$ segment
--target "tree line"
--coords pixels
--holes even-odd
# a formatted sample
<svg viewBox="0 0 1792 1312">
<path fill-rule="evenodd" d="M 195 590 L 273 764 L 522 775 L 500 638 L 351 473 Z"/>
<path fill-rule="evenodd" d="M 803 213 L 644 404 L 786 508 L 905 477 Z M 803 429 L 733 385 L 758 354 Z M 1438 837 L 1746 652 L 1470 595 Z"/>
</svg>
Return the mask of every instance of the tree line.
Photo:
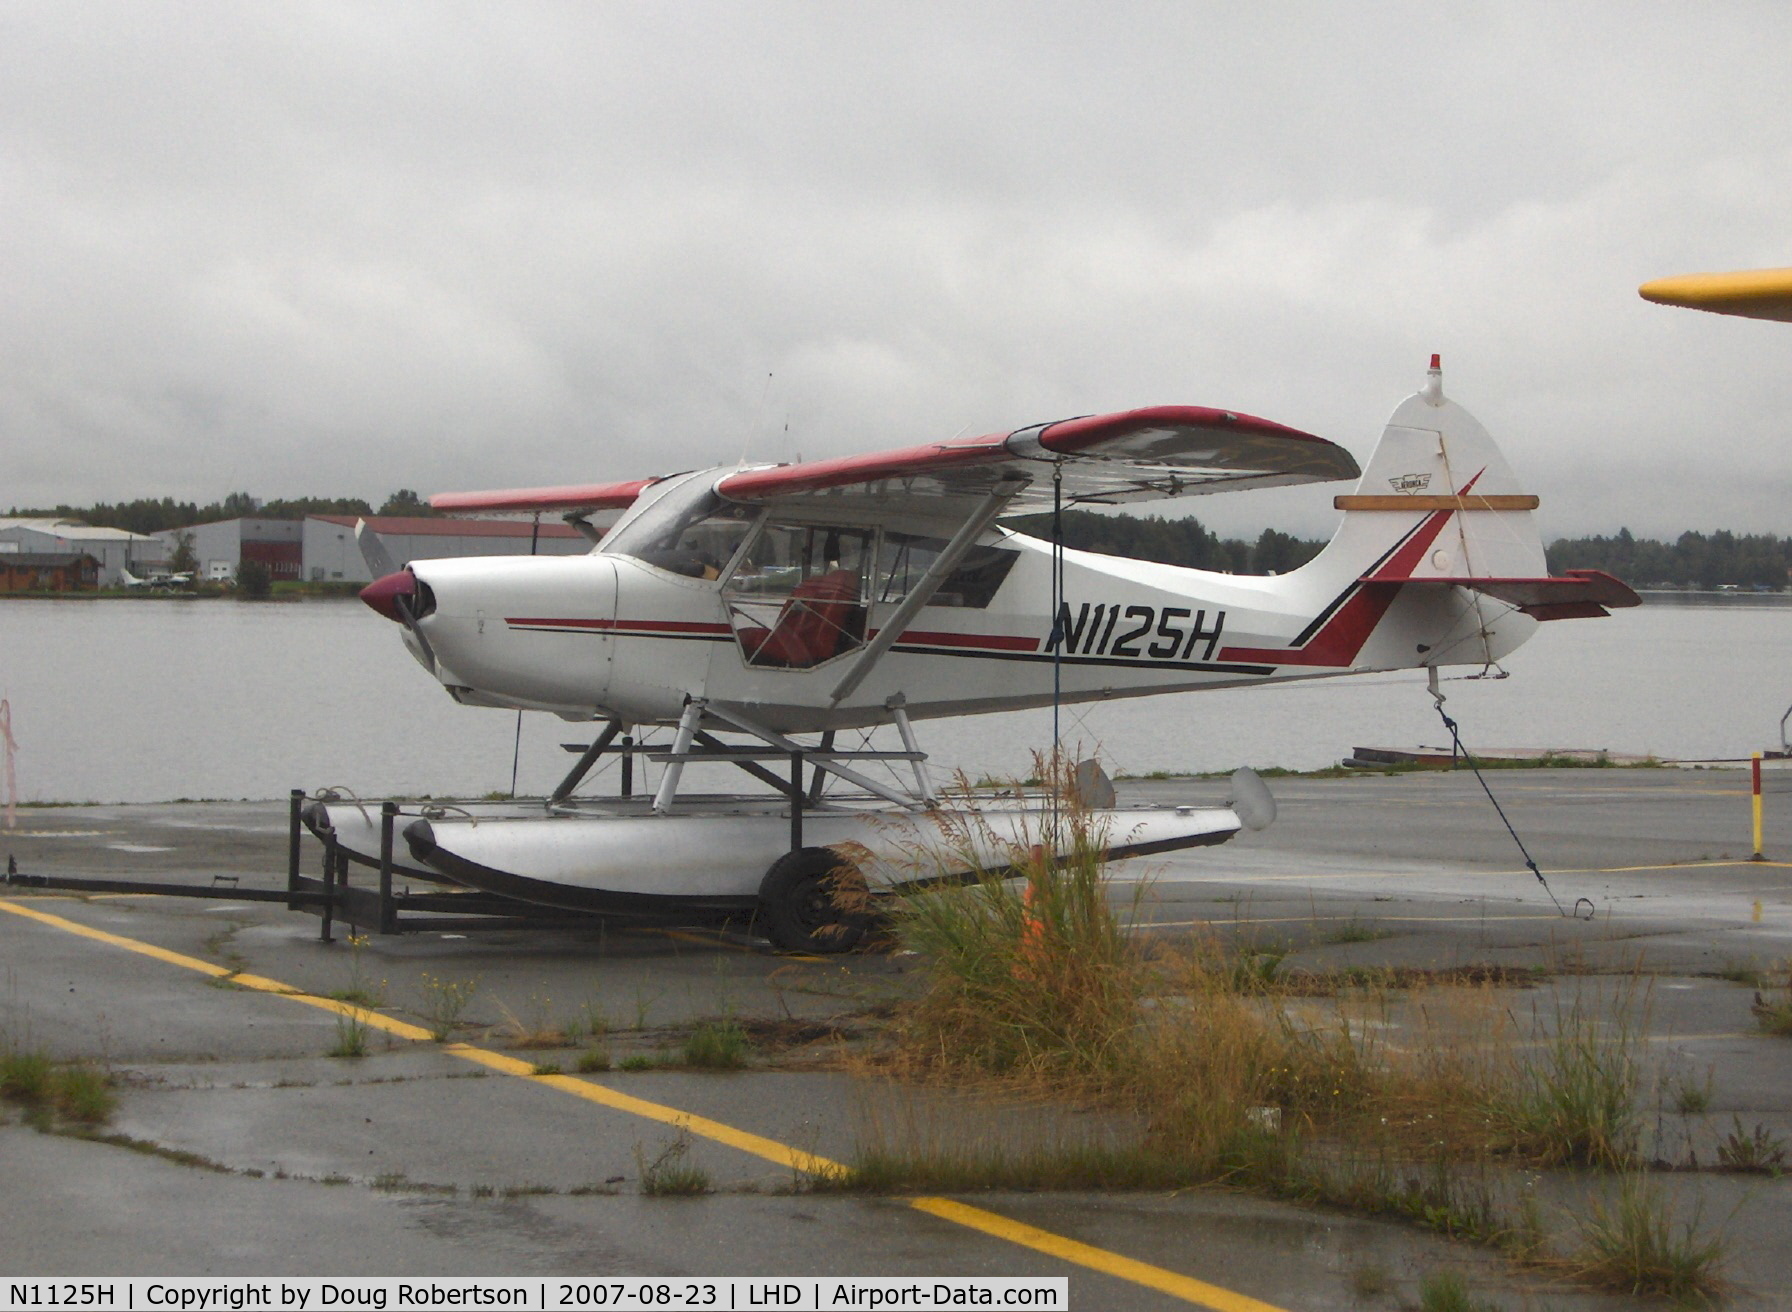
<svg viewBox="0 0 1792 1312">
<path fill-rule="evenodd" d="M 1714 588 L 1724 586 L 1784 590 L 1792 570 L 1792 538 L 1755 534 L 1685 532 L 1671 542 L 1639 538 L 1623 527 L 1616 535 L 1558 539 L 1546 549 L 1551 573 L 1587 568 L 1603 570 L 1636 587 Z M 1113 516 L 1072 509 L 1061 516 L 1066 547 L 1214 571 L 1259 575 L 1287 573 L 1314 557 L 1325 543 L 1265 528 L 1254 541 L 1219 537 L 1194 517 Z M 375 509 L 363 498 L 296 497 L 264 501 L 240 491 L 209 504 L 150 498 L 80 507 L 63 504 L 51 509 L 12 509 L 12 516 L 63 518 L 145 534 L 248 516 L 295 520 L 318 514 L 427 516 L 435 513 L 414 489 L 398 489 Z M 1053 517 L 1042 513 L 1008 521 L 1025 534 L 1050 539 Z"/>
<path fill-rule="evenodd" d="M 1637 538 L 1625 527 L 1615 535 L 1558 539 L 1545 550 L 1552 575 L 1571 569 L 1600 569 L 1635 587 L 1785 589 L 1792 580 L 1792 539 L 1766 534 L 1684 532 L 1671 542 Z M 1284 574 L 1311 559 L 1326 544 L 1267 529 L 1253 542 L 1219 538 L 1194 518 L 1168 519 L 1157 516 L 1108 516 L 1086 511 L 1068 511 L 1062 516 L 1065 546 L 1197 568 L 1243 574 Z M 1051 537 L 1050 514 L 1009 521 L 1032 536 Z"/>
<path fill-rule="evenodd" d="M 1725 529 L 1709 534 L 1687 531 L 1670 543 L 1635 537 L 1626 527 L 1616 535 L 1557 540 L 1546 551 L 1552 573 L 1579 568 L 1601 569 L 1636 587 L 1658 586 L 1711 589 L 1726 585 L 1780 591 L 1786 587 L 1792 562 L 1792 539 L 1768 534 L 1737 534 Z"/>
<path fill-rule="evenodd" d="M 1288 573 L 1318 554 L 1325 541 L 1297 538 L 1274 529 L 1264 529 L 1254 542 L 1217 536 L 1193 517 L 1170 519 L 1159 516 L 1110 516 L 1082 510 L 1068 510 L 1062 516 L 1064 546 L 1071 548 L 1213 571 L 1260 575 Z M 1052 517 L 1049 513 L 1018 518 L 1008 522 L 1021 533 L 1050 540 L 1052 533 Z"/>
</svg>

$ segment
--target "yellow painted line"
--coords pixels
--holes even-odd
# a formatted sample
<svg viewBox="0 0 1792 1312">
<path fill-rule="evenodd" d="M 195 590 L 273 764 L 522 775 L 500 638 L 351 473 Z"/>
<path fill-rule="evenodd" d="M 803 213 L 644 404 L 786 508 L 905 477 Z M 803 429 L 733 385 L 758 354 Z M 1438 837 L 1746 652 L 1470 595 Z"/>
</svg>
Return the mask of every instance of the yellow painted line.
<svg viewBox="0 0 1792 1312">
<path fill-rule="evenodd" d="M 1217 1312 L 1287 1312 L 1279 1307 L 1174 1272 L 1006 1218 L 989 1211 L 942 1198 L 922 1197 L 905 1200 L 916 1210 L 1047 1255 L 1165 1293 Z M 837 1176 L 848 1172 L 843 1164 L 708 1118 L 565 1075 L 536 1074 L 529 1062 L 463 1043 L 443 1044 L 443 1052 L 509 1076 L 543 1084 L 613 1110 L 659 1122 L 809 1175 Z M 1 898 L 0 909 L 74 934 L 263 992 L 351 1018 L 401 1038 L 423 1041 L 433 1037 L 427 1030 L 364 1008 L 306 993 L 270 978 L 234 972 L 216 964 L 88 926 Z"/>
<path fill-rule="evenodd" d="M 1673 1043 L 1689 1043 L 1711 1041 L 1728 1041 L 1761 1038 L 1764 1032 L 1757 1030 L 1746 1032 L 1713 1033 L 1695 1034 L 1667 1034 L 1646 1036 L 1649 1042 L 1666 1044 Z"/>
<path fill-rule="evenodd" d="M 1725 859 L 1606 868 L 1552 870 L 1544 873 L 1568 875 L 1662 872 L 1681 870 L 1730 868 L 1749 868 L 1753 869 L 1792 868 L 1792 862 L 1772 861 L 1755 861 L 1744 859 Z M 1511 873 L 1528 873 L 1520 870 Z"/>
<path fill-rule="evenodd" d="M 336 1014 L 359 1020 L 371 1027 L 411 1040 L 427 1040 L 432 1037 L 427 1030 L 352 1004 L 310 994 L 275 980 L 245 973 L 147 943 L 83 925 L 77 922 L 10 901 L 0 899 L 0 909 L 71 933 L 219 979 L 225 979 L 246 989 L 277 995 Z"/>
<path fill-rule="evenodd" d="M 1513 922 L 1553 923 L 1563 918 L 1556 913 L 1542 913 L 1526 915 L 1409 917 L 1387 916 L 1366 913 L 1360 916 L 1226 917 L 1203 920 L 1171 921 L 1142 921 L 1127 927 L 1132 931 L 1193 927 L 1211 928 L 1238 925 L 1306 924 L 1319 925 L 1359 921 L 1367 926 L 1386 923 L 1435 924 Z"/>
<path fill-rule="evenodd" d="M 756 951 L 744 944 L 731 941 L 720 935 L 707 935 L 703 933 L 672 929 L 653 929 L 648 931 L 656 936 L 715 949 L 734 951 L 740 953 L 753 953 Z"/>
<path fill-rule="evenodd" d="M 125 949 L 170 964 L 218 978 L 230 976 L 232 969 L 88 926 L 8 900 L 0 900 L 0 909 L 89 939 Z"/>
<path fill-rule="evenodd" d="M 1282 882 L 1322 882 L 1352 879 L 1391 880 L 1434 878 L 1508 878 L 1516 876 L 1530 877 L 1529 869 L 1483 871 L 1462 869 L 1394 871 L 1367 870 L 1334 872 L 1214 875 L 1160 882 L 1245 885 Z M 1732 868 L 1763 869 L 1792 869 L 1792 861 L 1753 861 L 1745 858 L 1600 868 L 1571 868 L 1549 869 L 1544 872 L 1547 877 L 1684 871 Z"/>
<path fill-rule="evenodd" d="M 926 1213 L 1042 1253 L 1148 1287 L 1219 1312 L 1282 1312 L 1275 1305 L 1129 1258 L 1006 1218 L 985 1210 L 943 1198 L 915 1198 L 909 1206 Z"/>
</svg>

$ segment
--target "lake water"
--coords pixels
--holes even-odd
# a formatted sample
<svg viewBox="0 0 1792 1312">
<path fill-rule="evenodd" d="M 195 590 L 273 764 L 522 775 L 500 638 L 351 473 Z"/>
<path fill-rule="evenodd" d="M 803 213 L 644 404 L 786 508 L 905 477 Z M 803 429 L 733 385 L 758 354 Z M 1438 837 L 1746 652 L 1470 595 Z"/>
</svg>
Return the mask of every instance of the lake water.
<svg viewBox="0 0 1792 1312">
<path fill-rule="evenodd" d="M 124 599 L 83 601 L 0 600 L 0 694 L 11 706 L 20 801 L 154 801 L 178 798 L 271 798 L 297 787 L 346 786 L 361 795 L 477 795 L 510 788 L 518 717 L 510 712 L 458 707 L 403 651 L 392 626 L 353 601 L 282 604 Z M 1508 661 L 1509 679 L 1446 682 L 1448 705 L 1470 747 L 1590 748 L 1682 758 L 1736 758 L 1778 744 L 1778 720 L 1792 699 L 1792 602 L 1778 597 L 1689 597 L 1651 603 L 1604 620 L 1550 624 Z M 1405 673 L 1064 708 L 1064 740 L 1097 746 L 1112 772 L 1219 770 L 1243 764 L 1313 769 L 1337 761 L 1355 745 L 1407 747 L 1448 742 L 1419 673 Z M 1051 713 L 1044 711 L 926 723 L 917 727 L 936 764 L 977 774 L 1024 774 L 1034 750 L 1050 745 Z M 519 788 L 537 795 L 552 787 L 571 762 L 557 744 L 586 739 L 589 729 L 537 714 L 522 717 Z M 696 787 L 734 788 L 742 776 L 719 767 Z"/>
</svg>

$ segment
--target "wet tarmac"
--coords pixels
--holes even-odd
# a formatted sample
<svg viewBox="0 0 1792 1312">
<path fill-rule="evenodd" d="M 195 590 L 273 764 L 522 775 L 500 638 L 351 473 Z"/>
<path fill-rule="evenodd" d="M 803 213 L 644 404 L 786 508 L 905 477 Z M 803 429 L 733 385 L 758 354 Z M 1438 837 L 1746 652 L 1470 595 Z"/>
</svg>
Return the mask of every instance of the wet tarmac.
<svg viewBox="0 0 1792 1312">
<path fill-rule="evenodd" d="M 0 1130 L 0 1266 L 29 1274 L 1068 1275 L 1078 1308 L 1391 1308 L 1413 1305 L 1424 1274 L 1462 1270 L 1478 1296 L 1506 1309 L 1636 1307 L 1545 1280 L 1484 1249 L 1396 1224 L 1215 1189 L 1136 1194 L 976 1194 L 945 1201 L 854 1196 L 811 1189 L 817 1163 L 845 1160 L 893 1105 L 1025 1137 L 1071 1110 L 984 1107 L 867 1080 L 842 1059 L 913 980 L 914 959 L 876 952 L 831 960 L 777 956 L 749 937 L 705 927 L 352 935 L 272 902 L 6 890 L 0 920 L 0 1032 L 12 1045 L 106 1063 L 121 1083 L 107 1143 L 35 1132 L 12 1110 Z M 1532 975 L 1522 1005 L 1547 1007 L 1642 972 L 1654 1069 L 1706 1092 L 1696 1114 L 1651 1112 L 1650 1151 L 1709 1168 L 1733 1124 L 1792 1141 L 1792 1041 L 1757 1032 L 1745 972 L 1792 959 L 1792 866 L 1753 861 L 1745 772 L 1662 770 L 1499 771 L 1489 780 L 1549 884 L 1540 885 L 1470 774 L 1275 780 L 1279 823 L 1228 845 L 1119 866 L 1142 890 L 1142 934 L 1178 935 L 1201 925 L 1299 968 L 1496 966 Z M 22 872 L 162 880 L 233 891 L 285 886 L 288 808 L 279 802 L 25 809 L 0 843 Z M 1728 1234 L 1735 1307 L 1777 1307 L 1792 1282 L 1792 1184 L 1705 1170 L 1658 1173 L 1684 1212 Z M 676 1047 L 693 1024 L 727 1016 L 753 1035 L 755 1062 L 743 1073 L 620 1067 Z M 1210 802 L 1225 797 L 1224 780 L 1123 783 L 1123 800 Z M 697 1198 L 643 1193 L 656 1159 L 695 1164 L 712 1186 Z M 1766 855 L 1792 855 L 1792 799 L 1769 788 Z M 448 1044 L 428 1041 L 456 986 L 473 989 Z M 332 996 L 378 1004 L 371 1024 L 346 1022 Z M 578 1073 L 581 1051 L 606 1050 L 612 1069 Z M 532 1046 L 571 1024 L 579 1043 Z M 342 1059 L 346 1028 L 367 1055 Z"/>
</svg>

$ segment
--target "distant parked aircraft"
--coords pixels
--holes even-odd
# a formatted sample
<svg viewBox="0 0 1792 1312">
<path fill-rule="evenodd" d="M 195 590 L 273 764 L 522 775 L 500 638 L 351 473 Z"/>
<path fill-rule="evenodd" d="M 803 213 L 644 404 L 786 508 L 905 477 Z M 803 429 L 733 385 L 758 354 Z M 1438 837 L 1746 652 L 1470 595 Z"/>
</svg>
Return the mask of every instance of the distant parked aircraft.
<svg viewBox="0 0 1792 1312">
<path fill-rule="evenodd" d="M 127 568 L 120 567 L 120 582 L 128 589 L 170 590 L 190 585 L 193 577 L 191 573 L 175 573 L 144 578 L 133 575 Z"/>
</svg>

